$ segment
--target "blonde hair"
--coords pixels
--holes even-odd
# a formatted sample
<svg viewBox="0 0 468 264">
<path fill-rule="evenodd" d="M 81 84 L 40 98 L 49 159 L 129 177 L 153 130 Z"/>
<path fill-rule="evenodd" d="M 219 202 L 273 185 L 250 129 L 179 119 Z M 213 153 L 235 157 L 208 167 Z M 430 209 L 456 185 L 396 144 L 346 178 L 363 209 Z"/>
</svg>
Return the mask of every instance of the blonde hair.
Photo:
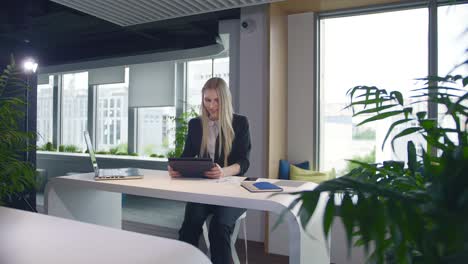
<svg viewBox="0 0 468 264">
<path fill-rule="evenodd" d="M 219 126 L 219 149 L 218 153 L 221 154 L 222 146 L 224 151 L 224 166 L 227 166 L 227 159 L 232 149 L 232 144 L 235 134 L 232 126 L 233 112 L 231 94 L 227 84 L 223 79 L 215 77 L 208 79 L 202 89 L 201 117 L 203 132 L 200 152 L 200 156 L 204 156 L 208 151 L 208 145 L 209 129 L 208 125 L 209 119 L 209 114 L 204 105 L 204 94 L 206 90 L 211 89 L 216 90 L 219 100 L 218 106 Z"/>
</svg>

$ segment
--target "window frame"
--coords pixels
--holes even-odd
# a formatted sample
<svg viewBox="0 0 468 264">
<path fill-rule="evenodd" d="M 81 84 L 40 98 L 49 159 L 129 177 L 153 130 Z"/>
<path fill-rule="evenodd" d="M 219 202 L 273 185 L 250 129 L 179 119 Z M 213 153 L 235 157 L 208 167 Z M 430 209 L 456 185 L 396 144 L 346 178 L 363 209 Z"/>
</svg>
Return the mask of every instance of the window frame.
<svg viewBox="0 0 468 264">
<path fill-rule="evenodd" d="M 54 78 L 53 92 L 53 113 L 52 122 L 53 124 L 52 139 L 53 146 L 56 148 L 56 152 L 63 153 L 59 151 L 59 146 L 63 144 L 64 140 L 63 125 L 65 108 L 63 108 L 64 98 L 64 74 L 85 73 L 89 73 L 90 69 L 84 69 L 76 71 L 47 73 Z M 225 58 L 231 59 L 227 53 L 222 53 L 218 55 L 194 59 L 174 60 L 173 62 L 176 68 L 175 75 L 175 90 L 176 95 L 174 107 L 175 107 L 175 115 L 178 116 L 187 110 L 187 98 L 188 80 L 187 76 L 188 72 L 187 68 L 188 62 L 200 60 L 211 60 L 211 74 L 214 75 L 215 65 L 215 60 Z M 95 148 L 97 147 L 97 131 L 98 85 L 90 85 L 88 81 L 88 87 L 87 121 L 86 125 Z M 138 153 L 138 109 L 128 107 L 128 153 Z M 130 156 L 127 158 L 131 159 L 135 157 Z M 128 65 L 123 66 L 128 67 Z"/>
<path fill-rule="evenodd" d="M 181 112 L 176 112 L 177 116 L 178 115 L 184 111 L 187 111 L 188 107 L 188 97 L 187 99 L 188 91 L 188 64 L 189 62 L 206 60 L 211 60 L 211 75 L 213 78 L 215 69 L 214 68 L 214 62 L 217 58 L 218 59 L 228 58 L 230 62 L 231 59 L 229 55 L 224 53 L 219 55 L 206 58 L 201 58 L 193 59 L 182 61 L 182 62 L 184 66 L 184 85 L 183 89 L 184 89 L 183 103 L 183 108 Z M 202 88 L 201 86 L 200 89 Z"/>
<path fill-rule="evenodd" d="M 98 150 L 98 146 L 99 142 L 97 132 L 98 134 L 98 126 L 99 90 L 99 86 L 104 85 L 108 85 L 106 84 L 91 85 L 87 84 L 89 85 L 88 92 L 88 130 L 96 152 Z M 128 150 L 127 148 L 128 153 L 131 153 L 130 149 L 130 136 L 129 132 L 133 129 L 132 125 L 133 125 L 130 121 L 130 108 L 127 102 L 127 142 Z M 125 77 L 124 82 L 119 84 L 127 85 L 127 101 L 129 94 L 129 66 L 124 64 Z M 119 144 L 113 144 L 117 146 Z M 126 75 L 128 71 L 128 76 Z M 119 114 L 122 115 L 122 113 Z"/>
<path fill-rule="evenodd" d="M 321 102 L 320 98 L 321 94 L 320 83 L 321 81 L 320 76 L 321 70 L 320 66 L 321 56 L 320 52 L 321 46 L 321 40 L 320 36 L 321 32 L 320 23 L 322 19 L 382 13 L 387 12 L 407 10 L 421 8 L 426 8 L 428 11 L 428 63 L 427 76 L 438 76 L 438 37 L 437 33 L 438 19 L 438 7 L 452 4 L 455 5 L 468 3 L 468 1 L 464 0 L 454 3 L 450 3 L 451 1 L 430 0 L 428 1 L 413 1 L 405 3 L 398 3 L 377 5 L 361 8 L 356 8 L 333 11 L 319 12 L 314 19 L 315 39 L 314 59 L 315 71 L 313 72 L 315 81 L 313 90 L 314 94 L 315 113 L 313 113 L 314 123 L 314 138 L 312 138 L 314 149 L 314 159 L 311 163 L 313 168 L 321 168 L 321 158 L 322 140 L 321 125 L 322 121 L 321 116 Z M 428 102 L 428 117 L 437 120 L 438 116 L 437 104 L 433 102 Z"/>
</svg>

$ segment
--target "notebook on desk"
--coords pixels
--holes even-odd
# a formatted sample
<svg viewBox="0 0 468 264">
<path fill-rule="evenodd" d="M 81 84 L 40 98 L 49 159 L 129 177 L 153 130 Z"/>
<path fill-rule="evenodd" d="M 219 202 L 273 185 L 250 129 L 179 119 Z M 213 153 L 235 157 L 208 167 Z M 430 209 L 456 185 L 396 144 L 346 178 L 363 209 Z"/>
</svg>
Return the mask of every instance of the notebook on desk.
<svg viewBox="0 0 468 264">
<path fill-rule="evenodd" d="M 284 189 L 272 183 L 264 181 L 242 181 L 241 186 L 251 192 L 282 192 L 283 190 Z"/>
<path fill-rule="evenodd" d="M 107 169 L 100 169 L 98 165 L 93 146 L 88 132 L 85 130 L 84 135 L 85 141 L 87 145 L 88 151 L 91 161 L 95 173 L 94 180 L 118 180 L 135 179 L 139 179 L 144 178 L 137 168 L 129 168 Z"/>
</svg>

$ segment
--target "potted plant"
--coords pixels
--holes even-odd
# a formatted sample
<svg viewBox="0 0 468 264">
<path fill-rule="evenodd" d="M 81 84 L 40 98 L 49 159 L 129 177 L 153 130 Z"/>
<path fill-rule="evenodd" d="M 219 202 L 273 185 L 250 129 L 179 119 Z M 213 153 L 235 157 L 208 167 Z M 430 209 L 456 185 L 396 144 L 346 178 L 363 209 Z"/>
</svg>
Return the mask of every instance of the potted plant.
<svg viewBox="0 0 468 264">
<path fill-rule="evenodd" d="M 186 136 L 188 132 L 188 123 L 190 119 L 195 117 L 199 115 L 196 112 L 192 107 L 189 111 L 184 112 L 180 115 L 175 117 L 171 117 L 171 121 L 172 119 L 174 121 L 176 125 L 175 134 L 174 146 L 175 146 L 174 150 L 169 151 L 166 155 L 168 157 L 180 157 L 182 154 L 184 148 L 185 140 Z"/>
<path fill-rule="evenodd" d="M 353 238 L 357 239 L 356 245 L 363 245 L 367 251 L 372 244 L 373 251 L 369 259 L 381 263 L 385 262 L 402 263 L 465 263 L 468 258 L 468 142 L 467 123 L 468 109 L 467 76 L 456 75 L 443 77 L 425 78 L 424 88 L 413 90 L 412 98 L 422 102 L 436 104 L 439 109 L 445 109 L 444 115 L 451 120 L 452 126 L 446 126 L 429 117 L 427 111 L 416 111 L 411 104 L 406 103 L 403 94 L 397 91 L 388 92 L 374 87 L 361 86 L 350 89 L 348 93 L 351 99 L 349 107 L 353 109 L 353 116 L 371 115 L 358 125 L 381 120 L 387 119 L 397 120 L 392 122 L 384 139 L 384 143 L 391 138 L 392 149 L 396 139 L 417 134 L 421 135 L 425 144 L 421 154 L 417 154 L 415 142 L 407 141 L 407 162 L 391 160 L 376 164 L 371 164 L 360 161 L 351 161 L 359 166 L 342 177 L 321 183 L 314 191 L 300 192 L 291 207 L 300 204 L 299 214 L 301 222 L 305 227 L 316 207 L 321 193 L 328 193 L 328 199 L 325 209 L 323 224 L 324 233 L 328 234 L 335 216 L 341 216 L 344 225 L 349 249 Z"/>
<path fill-rule="evenodd" d="M 6 67 L 0 76 L 0 204 L 16 199 L 26 190 L 34 187 L 35 181 L 35 170 L 33 164 L 23 161 L 23 156 L 25 152 L 29 151 L 34 147 L 29 142 L 35 142 L 35 138 L 34 133 L 28 133 L 21 130 L 21 123 L 25 115 L 24 109 L 26 104 L 22 99 L 14 96 L 29 88 L 23 78 L 21 73 L 17 68 L 12 58 L 11 64 Z"/>
</svg>

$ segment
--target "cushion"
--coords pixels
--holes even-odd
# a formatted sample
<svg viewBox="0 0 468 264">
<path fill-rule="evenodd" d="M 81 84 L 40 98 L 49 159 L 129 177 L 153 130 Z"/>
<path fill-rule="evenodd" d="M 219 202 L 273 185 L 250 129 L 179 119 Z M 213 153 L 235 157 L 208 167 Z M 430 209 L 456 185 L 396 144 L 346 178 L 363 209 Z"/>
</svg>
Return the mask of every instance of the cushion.
<svg viewBox="0 0 468 264">
<path fill-rule="evenodd" d="M 308 181 L 316 183 L 320 183 L 327 180 L 335 178 L 335 174 L 333 170 L 327 173 L 326 172 L 322 172 L 310 170 L 303 169 L 293 165 L 290 165 L 290 180 Z"/>
<path fill-rule="evenodd" d="M 279 171 L 278 178 L 281 179 L 287 180 L 290 179 L 290 165 L 291 165 L 290 161 L 286 160 L 280 160 L 279 165 Z M 306 161 L 294 164 L 297 167 L 308 170 L 309 169 L 310 169 L 309 161 Z"/>
</svg>

